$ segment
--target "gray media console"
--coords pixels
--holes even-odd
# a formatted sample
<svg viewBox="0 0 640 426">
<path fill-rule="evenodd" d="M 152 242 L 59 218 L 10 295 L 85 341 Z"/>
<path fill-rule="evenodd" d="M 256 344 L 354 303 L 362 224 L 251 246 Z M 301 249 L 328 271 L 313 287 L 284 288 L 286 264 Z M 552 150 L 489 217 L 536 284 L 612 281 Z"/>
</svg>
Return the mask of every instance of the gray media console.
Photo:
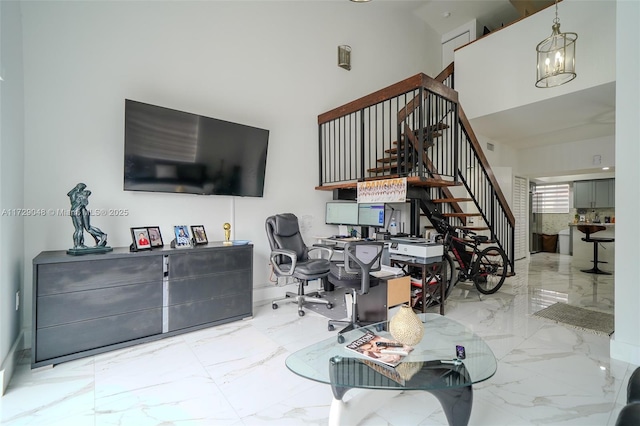
<svg viewBox="0 0 640 426">
<path fill-rule="evenodd" d="M 218 243 L 210 243 L 206 245 L 183 249 L 164 248 L 132 253 L 126 248 L 117 248 L 108 253 L 71 256 L 64 251 L 41 252 L 33 261 L 33 306 L 31 368 L 59 363 L 232 321 L 252 316 L 252 270 L 253 248 L 252 244 L 228 246 Z"/>
</svg>

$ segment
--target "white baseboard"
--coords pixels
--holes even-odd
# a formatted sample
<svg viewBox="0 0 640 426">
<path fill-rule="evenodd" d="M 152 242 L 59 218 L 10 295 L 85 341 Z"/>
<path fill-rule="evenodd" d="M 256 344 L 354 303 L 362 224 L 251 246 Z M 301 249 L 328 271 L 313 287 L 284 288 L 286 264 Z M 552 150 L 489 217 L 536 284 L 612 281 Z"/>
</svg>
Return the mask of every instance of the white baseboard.
<svg viewBox="0 0 640 426">
<path fill-rule="evenodd" d="M 1 391 L 0 396 L 4 394 L 7 388 L 15 370 L 21 350 L 23 349 L 23 345 L 24 335 L 22 331 L 21 331 L 15 341 L 5 359 L 0 367 L 0 381 Z"/>
</svg>

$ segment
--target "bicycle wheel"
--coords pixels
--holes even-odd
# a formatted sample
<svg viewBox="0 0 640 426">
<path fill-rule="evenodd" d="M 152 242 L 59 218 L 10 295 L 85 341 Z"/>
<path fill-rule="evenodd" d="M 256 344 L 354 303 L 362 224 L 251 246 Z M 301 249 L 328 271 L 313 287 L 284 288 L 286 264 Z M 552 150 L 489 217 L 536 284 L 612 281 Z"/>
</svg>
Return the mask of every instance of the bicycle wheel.
<svg viewBox="0 0 640 426">
<path fill-rule="evenodd" d="M 448 298 L 453 288 L 458 280 L 458 271 L 456 270 L 454 261 L 449 253 L 444 253 L 444 263 L 443 268 L 446 272 L 447 281 L 447 285 L 445 291 L 445 300 Z"/>
<path fill-rule="evenodd" d="M 473 282 L 478 291 L 484 294 L 492 294 L 498 291 L 504 282 L 507 275 L 508 260 L 506 255 L 502 249 L 496 246 L 491 246 L 482 250 L 475 260 L 472 272 Z"/>
</svg>

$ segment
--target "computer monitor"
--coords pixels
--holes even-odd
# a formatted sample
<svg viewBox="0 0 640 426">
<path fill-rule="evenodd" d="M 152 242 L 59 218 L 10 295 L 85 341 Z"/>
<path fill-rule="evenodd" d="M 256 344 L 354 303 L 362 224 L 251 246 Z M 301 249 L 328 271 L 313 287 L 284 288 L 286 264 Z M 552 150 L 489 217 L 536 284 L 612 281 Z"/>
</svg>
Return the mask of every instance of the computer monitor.
<svg viewBox="0 0 640 426">
<path fill-rule="evenodd" d="M 335 225 L 350 225 L 354 226 L 358 225 L 358 204 L 354 202 L 343 202 L 334 201 L 326 203 L 325 222 L 326 224 Z"/>
<path fill-rule="evenodd" d="M 363 226 L 369 226 L 381 228 L 385 226 L 385 203 L 359 203 L 358 206 L 358 225 Z"/>
</svg>

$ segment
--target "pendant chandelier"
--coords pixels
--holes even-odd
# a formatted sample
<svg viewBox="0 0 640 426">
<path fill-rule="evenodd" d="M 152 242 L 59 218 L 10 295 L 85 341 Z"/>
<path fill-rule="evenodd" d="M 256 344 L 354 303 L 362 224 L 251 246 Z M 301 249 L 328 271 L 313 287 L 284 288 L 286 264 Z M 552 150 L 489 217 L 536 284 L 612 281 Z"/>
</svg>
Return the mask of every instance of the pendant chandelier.
<svg viewBox="0 0 640 426">
<path fill-rule="evenodd" d="M 551 36 L 539 43 L 536 48 L 537 54 L 537 72 L 536 87 L 545 88 L 559 86 L 572 80 L 576 77 L 575 66 L 575 50 L 577 34 L 572 32 L 560 33 L 560 24 L 558 16 L 558 1 L 556 0 L 555 5 L 555 18 L 553 22 Z"/>
</svg>

